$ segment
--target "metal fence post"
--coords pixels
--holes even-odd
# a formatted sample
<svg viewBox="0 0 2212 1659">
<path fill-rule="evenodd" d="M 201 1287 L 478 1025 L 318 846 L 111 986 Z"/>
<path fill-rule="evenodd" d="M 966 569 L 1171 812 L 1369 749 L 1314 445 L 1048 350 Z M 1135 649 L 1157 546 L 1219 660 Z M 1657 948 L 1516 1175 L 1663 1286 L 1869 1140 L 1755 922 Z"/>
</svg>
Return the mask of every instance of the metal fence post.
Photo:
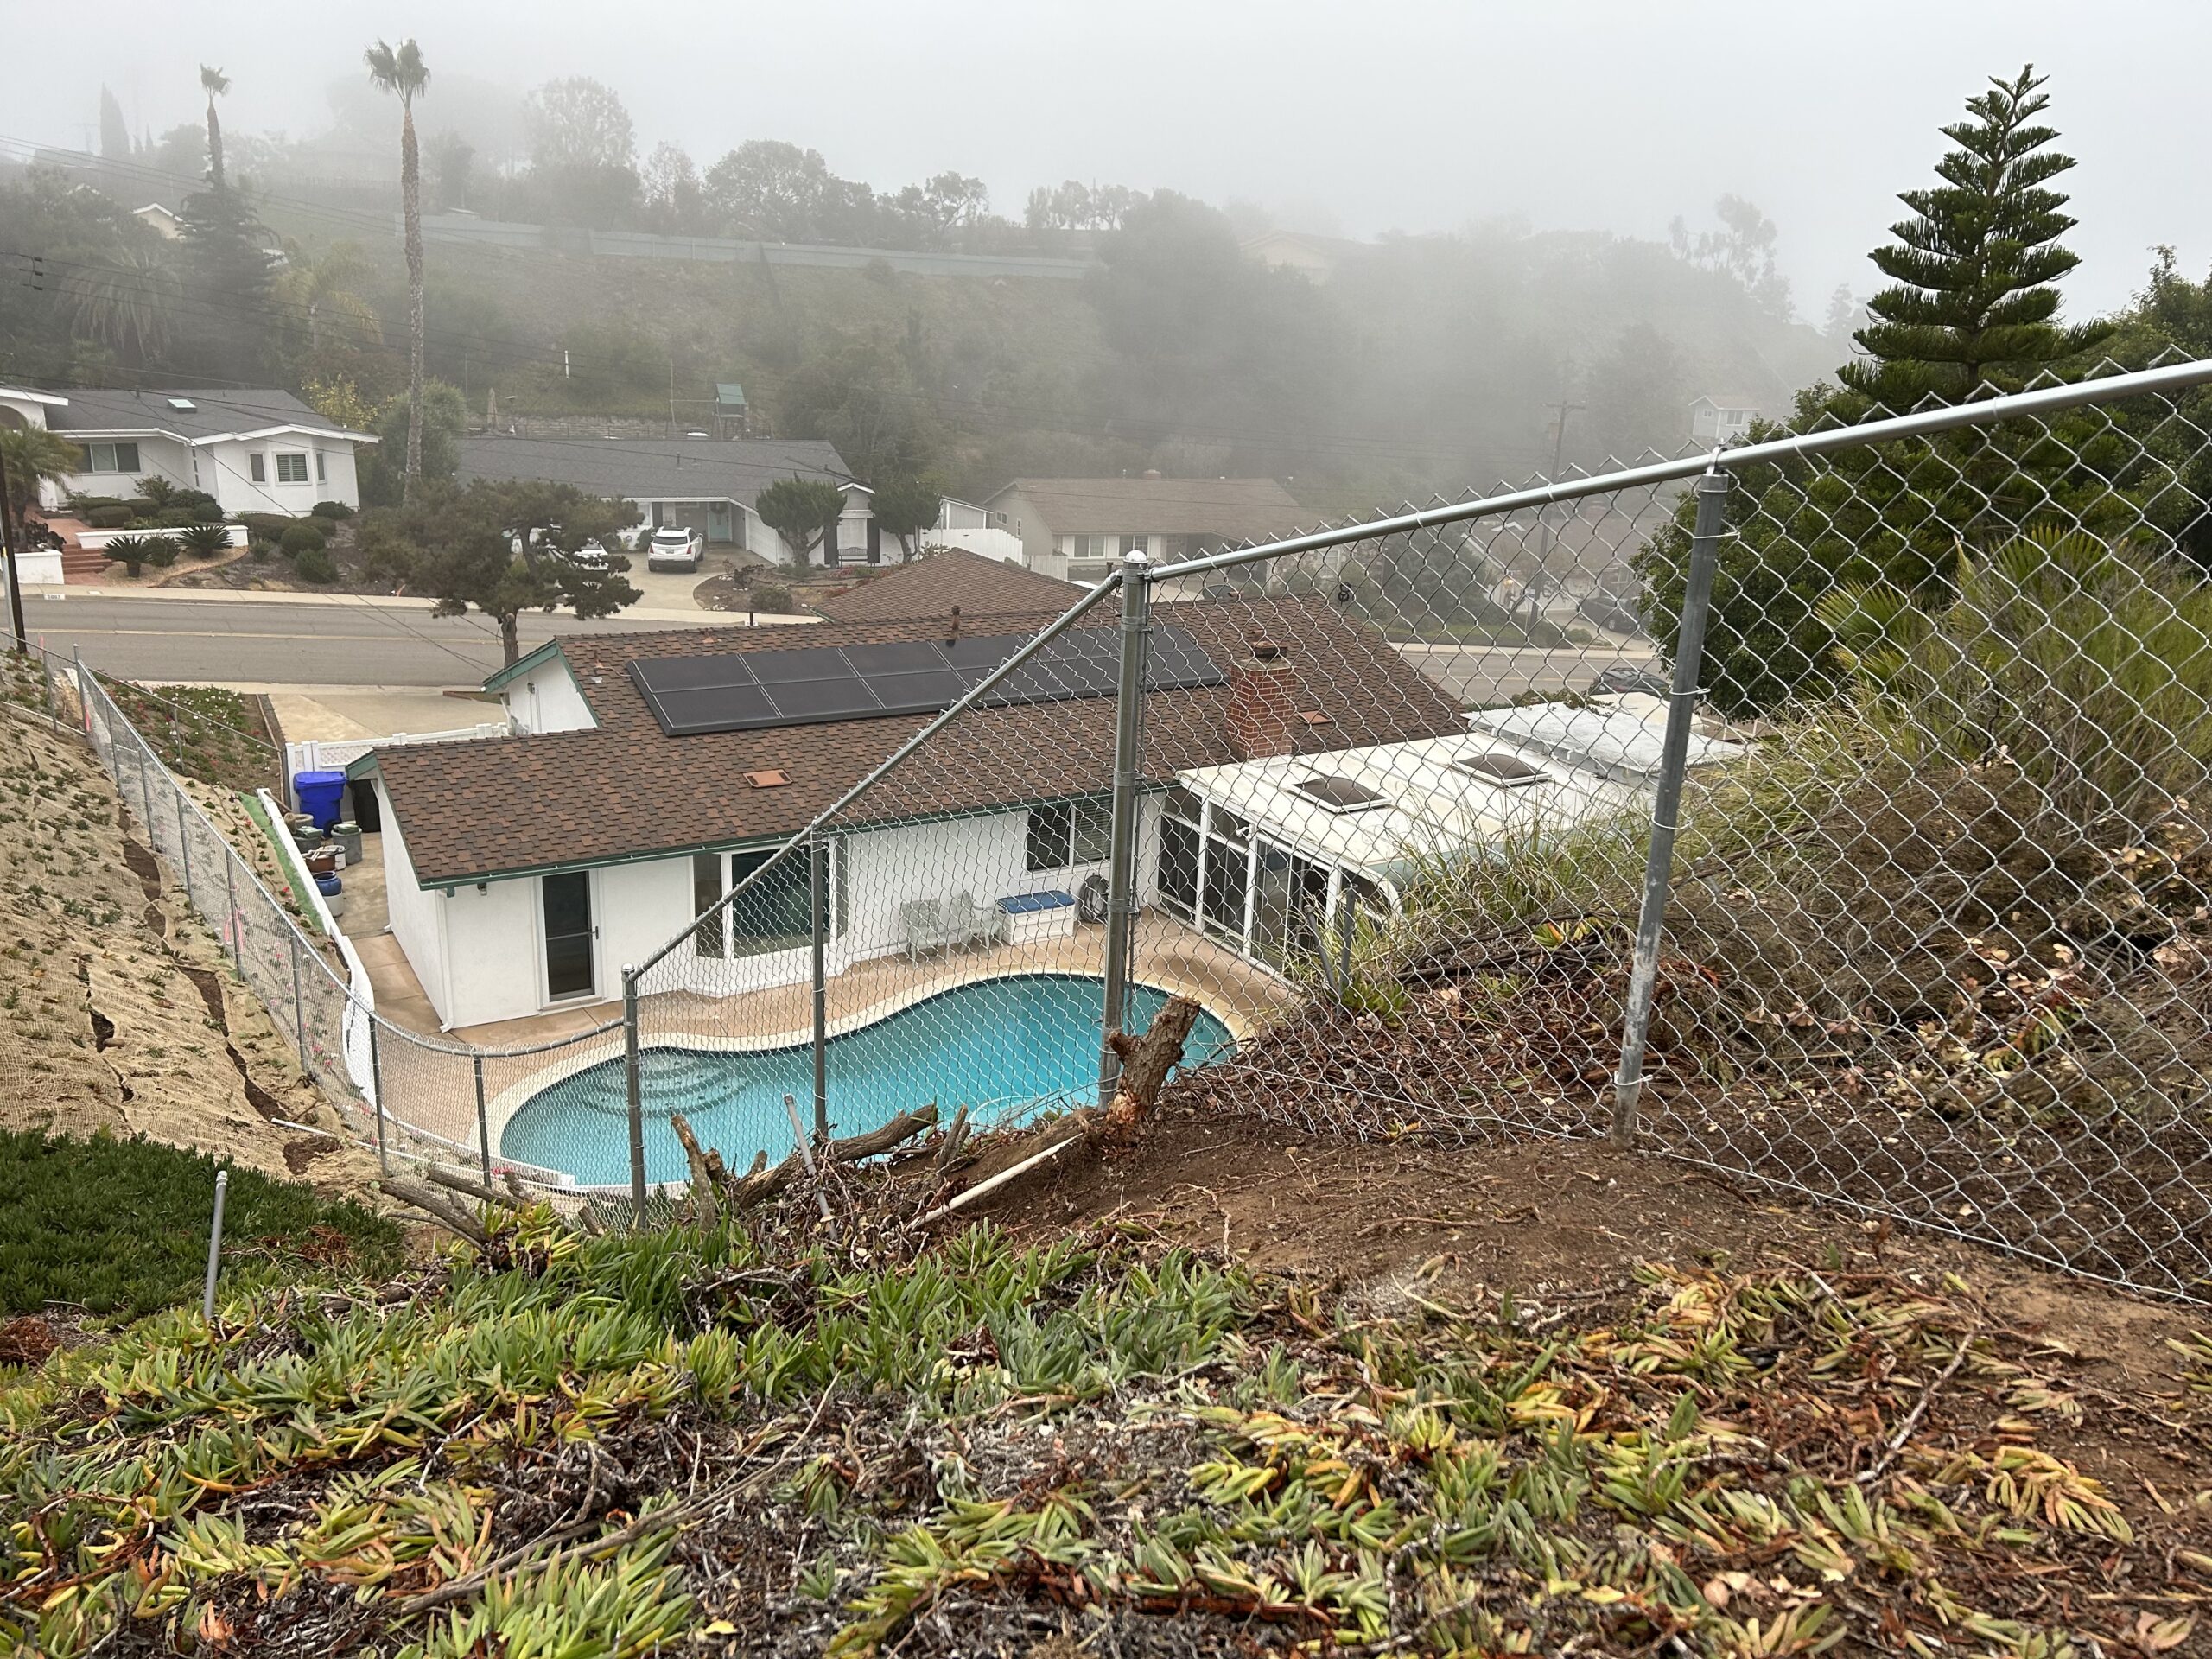
<svg viewBox="0 0 2212 1659">
<path fill-rule="evenodd" d="M 183 791 L 180 787 L 175 793 L 175 814 L 180 845 L 179 859 L 181 880 L 186 894 L 188 907 L 197 909 L 193 890 L 191 861 Z"/>
<path fill-rule="evenodd" d="M 1116 703 L 1116 728 L 1111 810 L 1109 899 L 1103 963 L 1103 1043 L 1100 1058 L 1099 1103 L 1109 1104 L 1116 1095 L 1120 1064 L 1113 1039 L 1122 1032 L 1126 1014 L 1128 961 L 1135 908 L 1135 865 L 1138 798 L 1142 779 L 1141 768 L 1145 662 L 1150 629 L 1149 559 L 1142 552 L 1130 552 L 1122 561 L 1122 624 Z"/>
<path fill-rule="evenodd" d="M 1668 897 L 1688 743 L 1699 695 L 1703 638 L 1708 616 L 1726 498 L 1733 480 L 1714 467 L 1695 484 L 1696 511 L 1648 851 L 1613 1107 L 1611 1140 L 1624 1149 L 1633 1146 L 1636 1138 L 1644 1055 L 1656 989 L 1656 959 Z"/>
<path fill-rule="evenodd" d="M 492 1180 L 492 1161 L 489 1146 L 488 1124 L 482 1054 L 480 1051 L 472 1056 L 475 1107 L 479 1135 L 480 1168 L 485 1185 L 488 1187 Z"/>
<path fill-rule="evenodd" d="M 628 1126 L 631 1184 L 633 1209 L 633 1227 L 641 1230 L 645 1224 L 646 1176 L 643 1128 L 641 1071 L 638 992 L 635 969 L 626 963 L 621 969 L 624 1009 L 626 1087 Z"/>
<path fill-rule="evenodd" d="M 229 1172 L 225 1170 L 216 1173 L 213 1213 L 203 1292 L 203 1322 L 213 1325 Z"/>
<path fill-rule="evenodd" d="M 826 1069 L 826 936 L 828 929 L 825 858 L 823 841 L 818 831 L 810 837 L 809 849 L 811 962 L 811 1052 L 815 1132 L 826 1140 L 830 1129 Z"/>
<path fill-rule="evenodd" d="M 235 881 L 237 857 L 226 838 L 224 863 L 225 879 L 226 912 L 222 935 L 230 950 L 234 967 L 242 980 L 245 978 L 243 959 L 243 930 L 237 903 Z"/>
<path fill-rule="evenodd" d="M 375 1116 L 377 1138 L 380 1170 L 389 1174 L 390 1166 L 386 1143 L 385 1111 L 382 1097 L 379 1046 L 377 1039 L 377 1020 L 372 1013 L 368 1019 L 368 1045 L 371 1077 L 370 1082 L 371 1106 Z M 349 993 L 347 1006 L 353 1007 Z"/>
<path fill-rule="evenodd" d="M 308 1052 L 302 992 L 299 938 L 296 931 L 288 927 L 286 932 L 290 958 L 296 1034 L 301 1066 L 303 1073 L 308 1071 Z"/>
</svg>

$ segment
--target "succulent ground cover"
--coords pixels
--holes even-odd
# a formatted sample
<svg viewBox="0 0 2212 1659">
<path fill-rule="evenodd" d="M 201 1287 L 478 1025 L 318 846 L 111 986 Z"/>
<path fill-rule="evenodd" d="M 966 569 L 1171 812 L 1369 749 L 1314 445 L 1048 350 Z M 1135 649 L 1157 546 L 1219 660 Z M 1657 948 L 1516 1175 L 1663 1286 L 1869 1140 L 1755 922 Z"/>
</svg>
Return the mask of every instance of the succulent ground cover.
<svg viewBox="0 0 2212 1659">
<path fill-rule="evenodd" d="M 907 1249 L 880 1230 L 806 1230 L 802 1192 L 775 1225 L 588 1239 L 540 1215 L 495 1218 L 491 1242 L 381 1286 L 263 1287 L 226 1300 L 212 1331 L 191 1310 L 156 1316 L 104 1345 L 57 1354 L 3 1395 L 4 1644 L 37 1653 L 772 1654 L 1672 1652 L 1768 1656 L 1827 1650 L 2049 1656 L 2188 1649 L 2212 1584 L 2212 1495 L 2096 1478 L 2076 1460 L 2085 1427 L 2130 1413 L 2212 1468 L 2212 1346 L 2179 1355 L 2171 1397 L 2122 1399 L 2081 1383 L 2071 1355 L 1954 1276 L 1644 1263 L 1621 1294 L 1454 1304 L 1418 1293 L 1386 1317 L 1361 1298 L 1246 1269 L 1126 1221 L 1020 1243 L 988 1227 Z"/>
</svg>

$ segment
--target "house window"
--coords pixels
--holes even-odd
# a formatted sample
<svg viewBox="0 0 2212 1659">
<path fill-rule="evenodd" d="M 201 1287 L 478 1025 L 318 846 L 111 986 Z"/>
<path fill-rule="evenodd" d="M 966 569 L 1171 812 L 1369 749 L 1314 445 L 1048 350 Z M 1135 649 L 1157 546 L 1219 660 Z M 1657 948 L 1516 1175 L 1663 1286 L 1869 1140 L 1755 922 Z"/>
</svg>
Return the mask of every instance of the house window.
<svg viewBox="0 0 2212 1659">
<path fill-rule="evenodd" d="M 114 473 L 135 474 L 141 471 L 138 445 L 135 442 L 94 443 L 79 446 L 83 461 L 83 470 L 89 473 Z"/>
<path fill-rule="evenodd" d="M 302 484 L 308 481 L 308 458 L 305 454 L 293 454 L 279 453 L 276 456 L 276 478 L 279 484 Z"/>
<path fill-rule="evenodd" d="M 249 455 L 249 462 L 251 480 L 257 484 L 266 482 L 265 458 L 261 453 L 254 453 Z"/>
<path fill-rule="evenodd" d="M 1149 538 L 1147 535 L 1125 533 L 1119 537 L 1120 551 L 1124 556 L 1134 554 L 1147 555 L 1149 551 Z"/>
<path fill-rule="evenodd" d="M 811 890 L 809 861 L 797 850 L 781 859 L 743 892 L 693 926 L 694 952 L 704 959 L 741 958 L 806 946 L 811 938 Z M 719 903 L 748 876 L 769 862 L 772 849 L 750 852 L 696 855 L 692 860 L 694 904 L 702 913 Z M 830 934 L 842 934 L 844 908 L 838 895 L 842 873 L 842 842 L 831 840 L 826 861 L 830 890 L 828 899 Z"/>
<path fill-rule="evenodd" d="M 324 452 L 317 451 L 315 453 L 315 477 L 317 482 L 327 481 L 326 456 Z"/>
<path fill-rule="evenodd" d="M 1102 534 L 1081 534 L 1070 537 L 1070 556 L 1076 559 L 1104 560 L 1109 556 L 1109 537 Z"/>
<path fill-rule="evenodd" d="M 1026 846 L 1026 869 L 1032 874 L 1052 872 L 1080 865 L 1108 861 L 1111 855 L 1111 810 L 1109 802 L 1096 799 L 1056 804 L 1029 810 Z"/>
</svg>

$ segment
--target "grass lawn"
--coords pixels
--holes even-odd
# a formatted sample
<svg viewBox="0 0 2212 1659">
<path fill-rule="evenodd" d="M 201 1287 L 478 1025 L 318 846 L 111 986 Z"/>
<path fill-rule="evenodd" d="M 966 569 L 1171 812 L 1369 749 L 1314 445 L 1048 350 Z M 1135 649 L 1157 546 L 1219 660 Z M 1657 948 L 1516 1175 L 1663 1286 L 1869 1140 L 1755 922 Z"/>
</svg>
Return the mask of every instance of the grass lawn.
<svg viewBox="0 0 2212 1659">
<path fill-rule="evenodd" d="M 71 1305 L 99 1316 L 133 1316 L 195 1300 L 200 1290 L 218 1162 L 211 1157 L 139 1140 L 49 1138 L 39 1131 L 0 1131 L 0 1315 L 35 1312 L 51 1303 Z M 394 1224 L 352 1202 L 329 1202 L 307 1188 L 233 1166 L 226 1201 L 226 1284 L 260 1282 L 307 1262 L 353 1262 L 359 1269 L 391 1272 L 399 1262 L 400 1234 Z"/>
</svg>

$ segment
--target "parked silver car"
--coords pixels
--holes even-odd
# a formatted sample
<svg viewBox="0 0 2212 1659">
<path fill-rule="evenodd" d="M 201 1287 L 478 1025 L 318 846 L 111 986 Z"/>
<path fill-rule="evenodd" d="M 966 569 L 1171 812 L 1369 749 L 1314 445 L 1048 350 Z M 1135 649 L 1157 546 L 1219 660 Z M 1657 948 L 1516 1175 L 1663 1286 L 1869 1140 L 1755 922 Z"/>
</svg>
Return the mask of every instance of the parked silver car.
<svg viewBox="0 0 2212 1659">
<path fill-rule="evenodd" d="M 696 529 L 672 524 L 661 526 L 652 532 L 645 547 L 647 569 L 696 572 L 702 567 L 704 547 L 703 533 Z"/>
</svg>

